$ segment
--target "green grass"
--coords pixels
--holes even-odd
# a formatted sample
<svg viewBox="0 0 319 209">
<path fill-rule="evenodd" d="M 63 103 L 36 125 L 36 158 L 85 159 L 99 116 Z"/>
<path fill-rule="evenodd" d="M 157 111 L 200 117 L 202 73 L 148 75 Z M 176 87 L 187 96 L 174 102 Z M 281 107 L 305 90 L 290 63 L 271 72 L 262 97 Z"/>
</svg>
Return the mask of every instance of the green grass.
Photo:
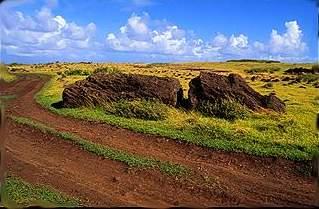
<svg viewBox="0 0 319 209">
<path fill-rule="evenodd" d="M 0 95 L 0 104 L 1 102 L 1 101 L 5 101 L 12 100 L 16 98 L 16 95 Z"/>
<path fill-rule="evenodd" d="M 304 82 L 310 83 L 314 82 L 319 81 L 319 74 L 305 74 L 303 75 L 298 75 L 298 79 L 299 79 Z"/>
<path fill-rule="evenodd" d="M 107 67 L 103 67 L 95 69 L 93 73 L 97 73 L 101 72 L 109 74 L 119 73 L 120 71 L 117 67 L 105 66 Z"/>
<path fill-rule="evenodd" d="M 105 109 L 106 113 L 113 114 L 122 117 L 130 118 L 134 118 L 148 120 L 152 120 L 156 121 L 159 120 L 163 120 L 167 118 L 168 106 L 158 101 L 137 100 L 133 101 L 121 100 L 119 101 L 106 104 L 102 108 Z"/>
<path fill-rule="evenodd" d="M 287 99 L 287 113 L 280 115 L 275 113 L 261 114 L 253 114 L 247 118 L 234 121 L 229 121 L 212 117 L 207 117 L 195 112 L 186 112 L 173 108 L 169 108 L 168 115 L 165 120 L 153 121 L 149 121 L 133 118 L 127 118 L 105 113 L 102 108 L 68 108 L 56 109 L 50 106 L 52 103 L 60 101 L 63 89 L 63 83 L 57 81 L 54 76 L 36 96 L 36 101 L 53 112 L 65 116 L 94 121 L 98 121 L 125 128 L 138 132 L 163 136 L 214 149 L 237 152 L 243 152 L 259 156 L 267 156 L 280 157 L 293 160 L 309 160 L 312 156 L 319 148 L 319 140 L 316 132 L 314 120 L 319 107 L 314 100 L 318 93 L 317 89 L 313 88 L 301 89 L 296 86 L 285 87 L 279 83 L 274 84 L 272 89 L 267 89 L 263 88 L 264 83 L 259 81 L 252 83 L 252 87 L 264 94 L 269 94 L 273 89 L 282 100 Z M 66 80 L 65 82 L 74 82 L 74 80 Z"/>
<path fill-rule="evenodd" d="M 90 142 L 89 141 L 71 133 L 67 132 L 62 132 L 58 131 L 39 122 L 34 121 L 28 118 L 10 116 L 14 121 L 20 124 L 26 125 L 33 128 L 38 130 L 46 134 L 50 134 L 71 142 L 83 149 L 87 151 L 95 154 L 102 157 L 121 162 L 126 164 L 131 167 L 146 168 L 158 169 L 162 172 L 173 176 L 186 174 L 189 172 L 187 168 L 183 166 L 177 164 L 173 164 L 169 162 L 164 162 L 152 158 L 148 158 L 131 154 L 123 151 L 114 149 L 109 147 L 94 143 Z"/>
<path fill-rule="evenodd" d="M 278 67 L 261 67 L 257 68 L 252 68 L 244 71 L 249 74 L 265 73 L 273 74 L 274 72 L 279 71 L 282 69 Z"/>
<path fill-rule="evenodd" d="M 73 69 L 71 70 L 66 70 L 64 73 L 65 76 L 86 76 L 90 75 L 90 72 L 86 70 L 78 69 Z"/>
<path fill-rule="evenodd" d="M 249 116 L 249 112 L 250 114 L 249 110 L 237 102 L 235 101 L 219 100 L 221 101 L 209 102 L 204 102 L 200 103 L 197 109 L 200 112 L 206 116 L 211 116 L 225 119 L 231 121 L 233 121 L 237 119 L 243 119 Z"/>
<path fill-rule="evenodd" d="M 48 186 L 40 185 L 34 185 L 27 182 L 20 178 L 16 177 L 7 177 L 4 185 L 1 189 L 1 197 L 2 203 L 5 207 L 12 208 L 32 206 L 51 207 L 75 207 L 80 205 L 80 201 L 77 199 L 68 197 L 52 188 Z"/>
<path fill-rule="evenodd" d="M 0 80 L 2 80 L 6 82 L 11 82 L 15 80 L 16 78 L 17 77 L 13 74 L 9 73 L 7 67 L 5 65 L 1 64 L 0 65 Z"/>
<path fill-rule="evenodd" d="M 240 62 L 240 63 L 244 62 L 248 62 L 263 63 L 280 63 L 280 61 L 272 60 L 264 60 L 260 59 L 262 60 L 252 59 L 239 59 L 237 60 L 228 60 L 225 62 Z"/>
</svg>

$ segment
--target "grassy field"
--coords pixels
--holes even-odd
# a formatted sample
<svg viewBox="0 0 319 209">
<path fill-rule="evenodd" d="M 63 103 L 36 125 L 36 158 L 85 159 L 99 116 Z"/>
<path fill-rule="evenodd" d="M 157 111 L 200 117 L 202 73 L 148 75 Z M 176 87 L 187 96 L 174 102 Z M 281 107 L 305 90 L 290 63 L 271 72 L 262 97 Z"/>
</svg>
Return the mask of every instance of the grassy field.
<svg viewBox="0 0 319 209">
<path fill-rule="evenodd" d="M 319 140 L 315 128 L 315 119 L 319 106 L 319 92 L 311 83 L 293 84 L 289 85 L 284 81 L 273 82 L 269 85 L 264 85 L 270 82 L 251 81 L 251 77 L 256 75 L 266 77 L 280 78 L 284 76 L 283 71 L 292 67 L 306 67 L 311 68 L 311 64 L 266 63 L 248 62 L 220 62 L 216 63 L 193 63 L 171 64 L 160 63 L 148 64 L 124 64 L 72 63 L 58 63 L 31 65 L 19 65 L 18 70 L 16 66 L 9 66 L 10 70 L 15 69 L 14 72 L 45 73 L 53 77 L 36 96 L 37 102 L 54 112 L 66 116 L 96 121 L 102 121 L 106 123 L 130 129 L 139 132 L 159 135 L 195 144 L 201 146 L 229 151 L 242 152 L 260 156 L 277 156 L 294 160 L 309 160 L 315 152 L 319 150 Z M 274 113 L 255 113 L 243 119 L 233 121 L 212 117 L 207 117 L 195 111 L 188 112 L 170 107 L 164 120 L 156 121 L 121 117 L 107 112 L 102 108 L 53 109 L 50 104 L 61 100 L 62 92 L 65 86 L 85 77 L 97 69 L 106 67 L 126 73 L 131 73 L 173 77 L 179 79 L 187 96 L 188 82 L 199 74 L 200 70 L 214 70 L 237 73 L 243 76 L 253 88 L 263 94 L 267 94 L 273 91 L 287 104 L 287 113 L 281 115 Z M 319 82 L 315 78 L 314 82 Z"/>
<path fill-rule="evenodd" d="M 5 65 L 1 64 L 0 65 L 0 80 L 2 80 L 6 82 L 11 82 L 15 80 L 16 78 L 17 77 L 13 74 L 9 73 L 7 67 Z"/>
<path fill-rule="evenodd" d="M 74 198 L 70 198 L 50 187 L 42 185 L 34 185 L 27 182 L 20 178 L 11 176 L 6 178 L 4 186 L 1 192 L 1 201 L 3 205 L 8 208 L 18 208 L 30 206 L 53 207 L 74 207 L 80 205 L 80 201 Z"/>
</svg>

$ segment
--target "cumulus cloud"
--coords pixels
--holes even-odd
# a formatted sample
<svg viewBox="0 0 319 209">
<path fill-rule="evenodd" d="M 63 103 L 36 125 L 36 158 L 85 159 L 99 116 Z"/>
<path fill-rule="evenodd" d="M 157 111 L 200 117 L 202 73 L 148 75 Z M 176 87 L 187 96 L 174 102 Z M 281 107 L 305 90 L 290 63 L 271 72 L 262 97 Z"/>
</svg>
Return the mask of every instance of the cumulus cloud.
<svg viewBox="0 0 319 209">
<path fill-rule="evenodd" d="M 120 28 L 119 32 L 107 34 L 106 42 L 106 46 L 111 49 L 117 51 L 121 51 L 138 52 L 184 56 L 193 59 L 210 59 L 214 60 L 232 58 L 254 58 L 258 59 L 276 58 L 283 60 L 297 58 L 304 54 L 307 49 L 307 45 L 302 39 L 302 31 L 296 20 L 285 22 L 286 31 L 281 34 L 275 29 L 271 30 L 269 41 L 264 42 L 256 41 L 250 42 L 248 36 L 244 34 L 233 34 L 229 36 L 219 33 L 212 38 L 209 42 L 197 37 L 176 25 L 167 23 L 163 24 L 164 21 L 152 20 L 148 14 L 144 13 L 143 15 L 132 14 L 125 25 Z M 156 27 L 155 22 L 161 22 L 163 27 Z"/>
<path fill-rule="evenodd" d="M 46 54 L 49 55 L 63 53 L 77 49 L 87 49 L 93 45 L 93 39 L 96 29 L 95 23 L 89 23 L 88 25 L 84 26 L 77 25 L 76 23 L 65 20 L 62 16 L 54 15 L 49 7 L 43 7 L 32 16 L 23 13 L 18 11 L 13 11 L 1 9 L 1 18 L 2 22 L 1 26 L 2 42 L 3 48 L 7 54 L 26 56 L 41 56 Z M 49 2 L 55 2 L 54 0 Z"/>
<path fill-rule="evenodd" d="M 188 45 L 190 44 L 186 38 L 186 32 L 175 25 L 171 25 L 167 24 L 163 27 L 159 28 L 155 28 L 155 21 L 151 20 L 148 14 L 146 12 L 141 16 L 134 14 L 130 17 L 125 25 L 121 27 L 118 33 L 111 33 L 107 34 L 106 41 L 106 46 L 114 50 L 124 51 L 147 52 L 169 54 L 187 54 Z"/>
<path fill-rule="evenodd" d="M 247 48 L 248 46 L 248 37 L 242 34 L 240 34 L 240 35 L 236 37 L 235 35 L 232 35 L 229 40 L 230 46 L 234 48 Z"/>
<path fill-rule="evenodd" d="M 278 31 L 273 29 L 271 33 L 269 46 L 271 53 L 287 55 L 285 54 L 292 55 L 297 55 L 303 53 L 306 49 L 306 43 L 302 41 L 302 37 L 303 35 L 301 30 L 297 22 L 298 21 L 291 21 L 285 23 L 286 31 L 285 33 L 281 34 L 278 33 Z"/>
<path fill-rule="evenodd" d="M 252 40 L 245 33 L 239 33 L 226 35 L 220 32 L 211 37 L 207 40 L 197 36 L 194 32 L 187 30 L 165 20 L 153 20 L 148 13 L 137 14 L 133 13 L 127 20 L 118 30 L 107 33 L 104 40 L 97 41 L 95 34 L 97 29 L 95 23 L 90 23 L 86 25 L 80 25 L 72 21 L 67 20 L 62 16 L 53 14 L 52 10 L 57 4 L 57 0 L 48 0 L 49 3 L 31 15 L 10 9 L 1 9 L 1 47 L 8 55 L 27 56 L 49 56 L 60 55 L 66 57 L 79 57 L 84 59 L 84 56 L 88 54 L 104 54 L 102 52 L 130 52 L 141 55 L 156 57 L 169 57 L 169 59 L 183 60 L 221 60 L 239 58 L 274 59 L 285 60 L 295 60 L 303 58 L 307 50 L 307 46 L 303 39 L 303 34 L 301 29 L 296 20 L 285 22 L 286 31 L 280 32 L 276 29 L 270 31 L 269 40 L 264 41 Z M 145 4 L 152 1 L 142 0 L 135 0 L 136 4 Z"/>
</svg>

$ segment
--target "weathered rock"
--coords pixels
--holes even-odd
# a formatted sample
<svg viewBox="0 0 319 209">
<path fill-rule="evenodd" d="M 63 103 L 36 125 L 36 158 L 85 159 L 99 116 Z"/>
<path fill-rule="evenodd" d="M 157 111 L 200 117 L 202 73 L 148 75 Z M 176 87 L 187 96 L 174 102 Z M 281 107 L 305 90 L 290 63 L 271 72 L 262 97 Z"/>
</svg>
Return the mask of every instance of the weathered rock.
<svg viewBox="0 0 319 209">
<path fill-rule="evenodd" d="M 259 78 L 256 76 L 252 76 L 251 79 L 251 81 L 255 81 Z"/>
<path fill-rule="evenodd" d="M 296 75 L 305 74 L 317 74 L 319 73 L 319 69 L 317 68 L 308 69 L 308 68 L 299 67 L 297 68 L 291 68 L 285 71 L 285 74 L 298 74 Z"/>
<path fill-rule="evenodd" d="M 204 71 L 206 72 L 201 72 L 199 76 L 191 80 L 189 85 L 190 87 L 188 94 L 190 104 L 191 108 L 196 108 L 200 103 L 205 101 L 218 102 L 221 100 L 231 100 L 236 101 L 247 107 L 252 110 L 259 110 L 263 108 L 268 108 L 278 112 L 285 112 L 285 105 L 280 99 L 273 95 L 265 96 L 261 95 L 249 86 L 242 77 L 236 74 L 231 74 L 227 76 L 220 75 L 210 72 Z"/>
<path fill-rule="evenodd" d="M 161 101 L 166 104 L 174 106 L 178 106 L 183 97 L 183 93 L 182 88 L 178 80 L 173 78 L 165 78 L 153 76 L 130 74 L 125 74 L 119 73 L 115 74 L 97 73 L 88 77 L 84 80 L 78 81 L 66 87 L 63 92 L 63 107 L 97 106 L 109 102 L 118 101 L 122 99 L 128 100 L 143 99 L 149 100 L 154 99 Z"/>
<path fill-rule="evenodd" d="M 292 78 L 288 76 L 286 76 L 282 78 L 282 81 L 290 81 Z"/>
<path fill-rule="evenodd" d="M 299 83 L 295 80 L 293 80 L 289 82 L 288 85 L 296 84 Z"/>
<path fill-rule="evenodd" d="M 274 93 L 271 93 L 268 95 L 263 96 L 262 102 L 263 104 L 262 106 L 265 108 L 271 109 L 277 112 L 284 112 L 285 110 L 285 106 L 284 102 L 283 102 L 277 97 L 276 97 Z"/>
<path fill-rule="evenodd" d="M 262 78 L 261 81 L 266 82 L 271 82 L 271 79 L 269 78 Z"/>
</svg>

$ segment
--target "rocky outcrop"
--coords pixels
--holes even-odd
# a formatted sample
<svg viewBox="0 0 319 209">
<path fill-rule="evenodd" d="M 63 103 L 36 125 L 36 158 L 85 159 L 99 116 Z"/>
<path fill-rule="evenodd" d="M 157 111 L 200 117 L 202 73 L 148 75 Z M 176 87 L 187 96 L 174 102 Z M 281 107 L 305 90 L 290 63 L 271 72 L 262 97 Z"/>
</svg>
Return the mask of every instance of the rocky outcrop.
<svg viewBox="0 0 319 209">
<path fill-rule="evenodd" d="M 296 68 L 291 68 L 285 71 L 284 73 L 287 74 L 301 75 L 302 74 L 319 74 L 319 69 L 314 67 L 311 69 L 300 67 Z"/>
<path fill-rule="evenodd" d="M 153 99 L 158 100 L 168 105 L 174 106 L 178 106 L 183 97 L 183 93 L 182 88 L 178 80 L 173 78 L 167 78 L 152 76 L 119 73 L 113 74 L 101 73 L 92 74 L 84 80 L 78 81 L 64 89 L 62 97 L 63 97 L 63 107 L 97 106 L 102 105 L 106 102 L 110 102 L 122 100 L 129 100 L 142 99 L 151 100 Z"/>
<path fill-rule="evenodd" d="M 254 111 L 259 110 L 264 108 L 273 110 L 277 112 L 285 112 L 285 104 L 278 98 L 275 95 L 271 94 L 267 96 L 264 96 L 257 92 L 248 85 L 242 77 L 236 74 L 231 74 L 227 76 L 221 75 L 206 71 L 204 72 L 202 71 L 199 76 L 191 80 L 190 85 L 189 83 L 190 88 L 188 94 L 190 105 L 192 108 L 196 108 L 201 102 L 207 101 L 214 102 L 218 102 L 222 100 L 229 100 L 236 101 Z"/>
</svg>

